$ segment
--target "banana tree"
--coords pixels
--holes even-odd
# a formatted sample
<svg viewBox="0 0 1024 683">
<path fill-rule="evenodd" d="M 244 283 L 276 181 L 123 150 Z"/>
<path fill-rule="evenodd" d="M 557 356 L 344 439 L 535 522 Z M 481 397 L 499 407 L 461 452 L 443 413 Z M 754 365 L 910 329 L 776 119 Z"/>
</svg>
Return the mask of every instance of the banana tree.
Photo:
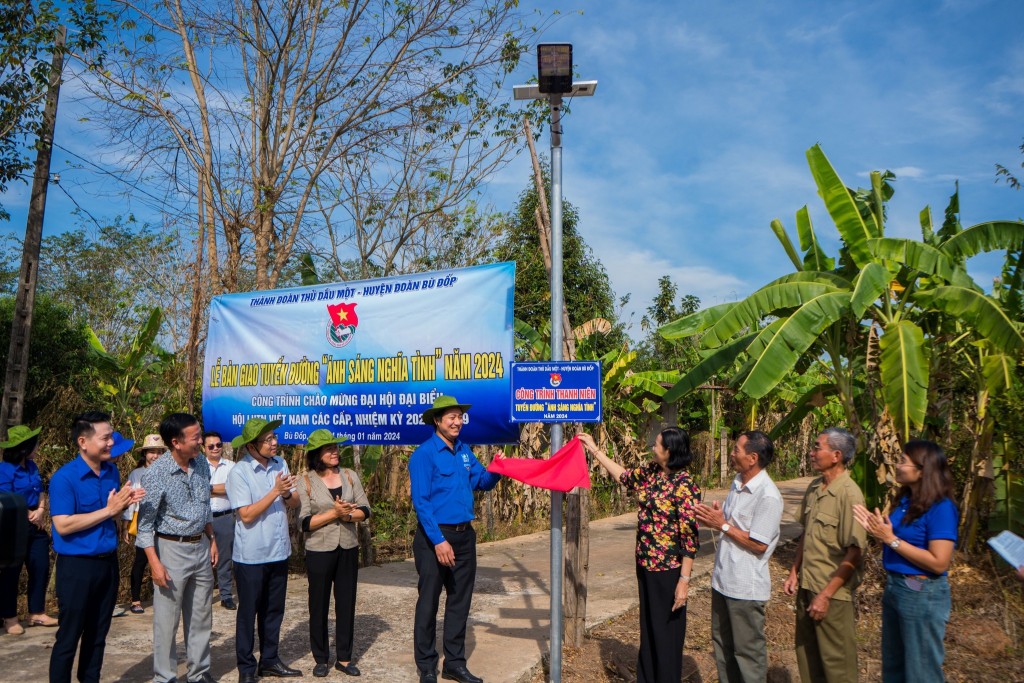
<svg viewBox="0 0 1024 683">
<path fill-rule="evenodd" d="M 1024 241 L 1024 222 L 990 221 L 959 231 L 928 235 L 932 242 L 885 236 L 885 204 L 892 195 L 891 175 L 873 172 L 869 190 L 849 190 L 817 144 L 806 152 L 810 170 L 842 244 L 837 259 L 827 256 L 819 241 L 805 206 L 795 215 L 802 258 L 780 220 L 772 221 L 772 228 L 796 271 L 766 284 L 741 301 L 705 309 L 665 325 L 659 331 L 668 340 L 697 335 L 706 356 L 663 397 L 667 402 L 681 397 L 718 373 L 727 373 L 740 392 L 754 399 L 766 396 L 791 375 L 816 364 L 825 381 L 802 396 L 791 410 L 801 411 L 827 393 L 833 393 L 842 406 L 849 427 L 860 434 L 864 400 L 872 382 L 877 384 L 882 406 L 903 440 L 922 428 L 928 405 L 930 330 L 936 320 L 954 319 L 988 342 L 999 353 L 1017 358 L 1024 349 L 1024 338 L 996 299 L 986 295 L 968 275 L 963 263 L 973 255 L 987 251 L 1020 248 Z"/>
</svg>

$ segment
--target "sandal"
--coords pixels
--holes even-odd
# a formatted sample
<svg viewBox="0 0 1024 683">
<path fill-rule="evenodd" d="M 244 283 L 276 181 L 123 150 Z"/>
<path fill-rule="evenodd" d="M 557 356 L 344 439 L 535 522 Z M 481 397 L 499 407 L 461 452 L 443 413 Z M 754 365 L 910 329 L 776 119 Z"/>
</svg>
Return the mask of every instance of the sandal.
<svg viewBox="0 0 1024 683">
<path fill-rule="evenodd" d="M 133 614 L 141 614 L 145 613 L 145 608 L 139 603 L 133 603 L 130 608 L 130 612 Z"/>
<path fill-rule="evenodd" d="M 24 629 L 17 618 L 4 619 L 4 627 L 7 634 L 14 635 L 21 635 L 25 633 Z"/>
<path fill-rule="evenodd" d="M 49 627 L 55 627 L 59 624 L 58 620 L 45 614 L 41 614 L 39 615 L 30 615 L 29 622 L 30 626 Z"/>
</svg>

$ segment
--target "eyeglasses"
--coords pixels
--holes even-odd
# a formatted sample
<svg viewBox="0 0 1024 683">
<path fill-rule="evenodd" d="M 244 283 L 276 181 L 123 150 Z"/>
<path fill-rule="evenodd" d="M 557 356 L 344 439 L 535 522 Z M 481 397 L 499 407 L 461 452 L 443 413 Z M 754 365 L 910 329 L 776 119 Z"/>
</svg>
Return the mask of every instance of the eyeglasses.
<svg viewBox="0 0 1024 683">
<path fill-rule="evenodd" d="M 223 447 L 223 443 L 221 442 L 220 442 L 212 444 L 208 444 L 206 447 L 209 449 L 222 449 Z"/>
<path fill-rule="evenodd" d="M 273 443 L 278 443 L 278 438 L 276 434 L 272 434 L 255 442 L 258 444 Z"/>
</svg>

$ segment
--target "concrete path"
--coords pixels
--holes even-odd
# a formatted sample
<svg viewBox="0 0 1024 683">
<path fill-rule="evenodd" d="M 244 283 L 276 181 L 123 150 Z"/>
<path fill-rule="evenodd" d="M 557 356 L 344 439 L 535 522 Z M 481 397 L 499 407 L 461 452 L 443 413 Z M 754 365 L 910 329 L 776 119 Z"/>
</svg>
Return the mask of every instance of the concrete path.
<svg viewBox="0 0 1024 683">
<path fill-rule="evenodd" d="M 515 683 L 529 679 L 548 652 L 549 620 L 549 531 L 478 545 L 478 572 L 467 642 L 470 669 L 489 683 Z M 412 630 L 417 578 L 412 560 L 360 570 L 356 624 L 356 660 L 363 673 L 360 681 L 416 682 L 418 677 L 412 655 Z M 635 513 L 591 522 L 590 570 L 588 584 L 588 627 L 621 615 L 638 604 L 634 564 Z M 152 679 L 152 652 L 151 607 L 145 615 L 115 618 L 108 637 L 103 669 L 103 681 L 145 682 Z M 29 628 L 23 636 L 0 635 L 0 682 L 42 681 L 47 679 L 49 655 L 56 629 Z M 285 623 L 282 629 L 281 650 L 285 663 L 305 671 L 304 680 L 312 680 L 313 659 L 309 652 L 307 592 L 304 578 L 296 574 L 290 577 Z M 227 683 L 237 680 L 234 651 L 234 614 L 215 605 L 213 633 L 213 675 Z M 782 532 L 785 539 L 796 537 L 800 529 L 793 519 L 809 478 L 780 482 L 779 487 L 787 503 Z M 702 549 L 693 569 L 696 578 L 711 572 L 714 548 L 709 532 L 701 533 Z M 726 491 L 708 491 L 704 500 L 723 500 Z M 184 650 L 179 647 L 181 681 L 185 680 Z M 329 680 L 351 679 L 332 669 Z"/>
</svg>

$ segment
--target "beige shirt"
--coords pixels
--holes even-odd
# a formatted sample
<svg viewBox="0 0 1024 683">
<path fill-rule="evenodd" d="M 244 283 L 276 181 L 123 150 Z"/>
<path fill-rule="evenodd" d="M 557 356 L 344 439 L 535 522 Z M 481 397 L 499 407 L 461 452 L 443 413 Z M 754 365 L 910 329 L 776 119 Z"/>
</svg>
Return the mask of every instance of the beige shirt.
<svg viewBox="0 0 1024 683">
<path fill-rule="evenodd" d="M 824 478 L 816 478 L 809 486 L 805 494 L 801 508 L 801 522 L 804 527 L 803 554 L 800 570 L 800 588 L 817 593 L 824 589 L 841 562 L 849 546 L 866 547 L 866 531 L 854 518 L 852 510 L 854 504 L 864 505 L 864 495 L 845 471 L 824 489 Z M 860 583 L 860 566 L 850 580 L 836 591 L 832 599 L 847 601 L 852 600 L 852 590 Z"/>
<path fill-rule="evenodd" d="M 337 519 L 318 529 L 304 533 L 305 550 L 321 552 L 334 550 L 339 547 L 346 549 L 358 547 L 357 526 L 356 522 L 347 522 Z M 299 522 L 309 516 L 316 515 L 333 509 L 334 499 L 322 478 L 314 471 L 306 471 L 299 479 L 297 486 L 300 502 Z M 369 509 L 368 500 L 357 474 L 349 469 L 341 468 L 342 500 Z"/>
</svg>

